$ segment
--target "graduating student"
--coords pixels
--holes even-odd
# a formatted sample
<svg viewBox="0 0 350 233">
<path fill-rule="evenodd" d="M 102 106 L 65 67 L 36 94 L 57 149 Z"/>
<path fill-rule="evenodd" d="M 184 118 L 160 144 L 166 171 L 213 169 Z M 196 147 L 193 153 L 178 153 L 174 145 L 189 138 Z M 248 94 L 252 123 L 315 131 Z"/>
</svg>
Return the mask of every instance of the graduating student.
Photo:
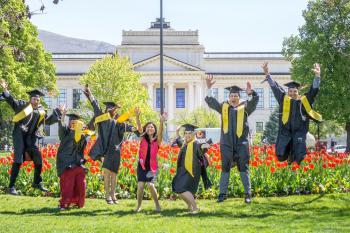
<svg viewBox="0 0 350 233">
<path fill-rule="evenodd" d="M 32 187 L 45 192 L 49 191 L 43 185 L 41 176 L 42 164 L 42 158 L 41 153 L 36 143 L 38 138 L 40 136 L 38 130 L 41 125 L 50 125 L 57 122 L 61 112 L 56 108 L 50 116 L 47 115 L 45 110 L 40 103 L 40 97 L 45 96 L 42 92 L 36 89 L 28 92 L 30 98 L 29 102 L 21 100 L 14 99 L 9 92 L 7 83 L 3 80 L 0 80 L 0 85 L 3 89 L 2 97 L 10 106 L 14 110 L 15 114 L 12 120 L 14 124 L 13 135 L 14 157 L 14 162 L 12 166 L 12 172 L 10 176 L 9 193 L 13 195 L 18 195 L 15 185 L 16 179 L 19 173 L 20 167 L 24 160 L 32 160 L 34 163 L 34 179 Z"/>
<path fill-rule="evenodd" d="M 300 83 L 294 81 L 284 84 L 288 89 L 287 93 L 275 80 L 274 82 L 269 72 L 268 64 L 266 61 L 262 67 L 267 80 L 279 105 L 279 129 L 276 144 L 276 153 L 279 161 L 297 162 L 300 165 L 306 154 L 306 136 L 309 129 L 309 123 L 311 119 L 317 122 L 322 122 L 322 116 L 313 110 L 312 107 L 320 86 L 320 65 L 316 63 L 313 68 L 313 70 L 315 77 L 308 92 L 303 95 L 299 94 Z"/>
<path fill-rule="evenodd" d="M 190 124 L 186 124 L 181 127 L 185 127 L 184 138 L 184 142 L 181 138 L 177 138 L 176 142 L 181 149 L 178 156 L 177 166 L 177 170 L 172 182 L 172 186 L 173 192 L 178 193 L 188 206 L 188 208 L 193 214 L 198 213 L 200 209 L 198 207 L 195 201 L 194 195 L 197 191 L 200 179 L 201 173 L 201 159 L 204 154 L 204 151 L 199 143 L 195 139 L 195 129 L 199 128 Z"/>
<path fill-rule="evenodd" d="M 85 161 L 83 152 L 92 133 L 88 130 L 84 130 L 85 127 L 79 115 L 75 114 L 65 114 L 65 108 L 63 114 L 62 121 L 59 121 L 59 131 L 60 145 L 57 152 L 57 158 L 56 163 L 57 173 L 60 179 L 61 198 L 59 202 L 59 208 L 62 210 L 68 209 L 72 205 L 82 208 L 85 202 L 85 190 L 86 188 L 85 171 L 84 165 Z M 65 115 L 69 116 L 69 121 L 68 125 L 65 125 L 64 120 Z"/>
<path fill-rule="evenodd" d="M 106 106 L 105 111 L 102 111 L 97 101 L 93 96 L 88 86 L 87 85 L 83 91 L 89 100 L 94 110 L 94 117 L 93 121 L 94 125 L 89 128 L 93 128 L 97 127 L 98 136 L 95 143 L 92 147 L 90 153 L 90 157 L 95 160 L 100 160 L 103 156 L 103 170 L 104 180 L 105 196 L 107 204 L 117 204 L 118 202 L 115 195 L 116 177 L 119 169 L 121 152 L 121 147 L 124 140 L 124 133 L 129 132 L 142 131 L 139 116 L 140 112 L 138 108 L 134 109 L 137 125 L 137 129 L 129 124 L 125 123 L 124 115 L 118 117 L 116 110 L 121 107 L 117 104 L 112 102 L 104 102 L 105 106 Z"/>
<path fill-rule="evenodd" d="M 163 132 L 163 125 L 167 117 L 166 112 L 160 117 L 160 121 L 159 132 L 154 122 L 149 122 L 145 124 L 141 133 L 139 155 L 139 160 L 137 170 L 138 187 L 137 190 L 137 206 L 134 212 L 140 212 L 144 191 L 144 187 L 146 183 L 150 190 L 153 199 L 155 203 L 157 212 L 161 211 L 161 208 L 159 204 L 157 193 L 154 183 L 155 183 L 158 171 L 157 153 L 162 142 Z"/>
<path fill-rule="evenodd" d="M 217 111 L 221 116 L 222 121 L 221 130 L 220 146 L 222 161 L 222 169 L 220 181 L 220 193 L 218 197 L 218 202 L 223 202 L 226 198 L 231 168 L 236 164 L 244 187 L 245 195 L 245 203 L 251 203 L 251 188 L 249 172 L 249 148 L 248 137 L 249 131 L 248 120 L 248 116 L 255 110 L 259 100 L 259 96 L 257 94 L 252 88 L 250 82 L 247 82 L 246 92 L 248 97 L 248 101 L 240 101 L 240 93 L 242 89 L 236 86 L 233 86 L 226 88 L 229 92 L 229 99 L 221 104 L 213 97 L 211 87 L 215 82 L 212 76 L 208 76 L 207 79 L 208 95 L 205 99 L 209 107 Z"/>
</svg>

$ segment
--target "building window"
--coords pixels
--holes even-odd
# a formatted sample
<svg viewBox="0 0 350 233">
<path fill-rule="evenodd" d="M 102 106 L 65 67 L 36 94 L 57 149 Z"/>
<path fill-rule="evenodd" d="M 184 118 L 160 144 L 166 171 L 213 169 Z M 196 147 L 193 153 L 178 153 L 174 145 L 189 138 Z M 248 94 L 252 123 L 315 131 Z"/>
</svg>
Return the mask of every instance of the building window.
<svg viewBox="0 0 350 233">
<path fill-rule="evenodd" d="M 264 89 L 262 88 L 257 88 L 255 89 L 254 89 L 257 93 L 259 97 L 259 101 L 257 105 L 257 109 L 263 109 L 264 107 Z"/>
<path fill-rule="evenodd" d="M 46 136 L 50 136 L 50 125 L 45 125 L 43 130 L 44 130 L 45 137 Z"/>
<path fill-rule="evenodd" d="M 57 105 L 58 105 L 62 104 L 67 105 L 67 90 L 65 89 L 59 89 L 59 95 L 57 99 Z"/>
<path fill-rule="evenodd" d="M 277 106 L 277 102 L 276 98 L 275 98 L 272 90 L 270 88 L 269 90 L 269 102 L 270 102 L 269 104 L 270 108 L 275 108 Z"/>
<path fill-rule="evenodd" d="M 229 98 L 229 91 L 226 89 L 224 89 L 224 101 L 227 101 Z"/>
<path fill-rule="evenodd" d="M 176 88 L 176 108 L 185 108 L 185 89 L 183 88 Z"/>
<path fill-rule="evenodd" d="M 213 97 L 216 99 L 218 99 L 218 88 L 212 88 Z"/>
<path fill-rule="evenodd" d="M 263 122 L 256 122 L 256 132 L 260 133 L 263 132 L 264 128 L 263 130 Z"/>
<path fill-rule="evenodd" d="M 52 109 L 52 97 L 46 96 L 44 98 L 44 102 L 45 102 L 48 108 L 48 109 Z"/>
<path fill-rule="evenodd" d="M 160 90 L 160 88 L 156 88 L 156 108 L 160 108 L 161 103 L 160 102 L 160 93 L 161 95 Z M 165 90 L 163 87 L 163 104 L 164 106 L 162 107 L 165 107 Z"/>
<path fill-rule="evenodd" d="M 82 100 L 82 90 L 80 89 L 73 89 L 73 108 L 78 108 L 81 100 Z"/>
</svg>

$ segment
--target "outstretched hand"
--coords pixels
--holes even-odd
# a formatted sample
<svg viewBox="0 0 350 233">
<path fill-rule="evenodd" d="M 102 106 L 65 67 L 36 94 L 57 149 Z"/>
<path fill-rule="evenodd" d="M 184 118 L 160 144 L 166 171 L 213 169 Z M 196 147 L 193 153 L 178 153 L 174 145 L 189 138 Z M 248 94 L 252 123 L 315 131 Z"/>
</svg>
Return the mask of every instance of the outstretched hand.
<svg viewBox="0 0 350 233">
<path fill-rule="evenodd" d="M 168 115 L 165 111 L 160 117 L 160 122 L 162 122 L 162 123 L 166 121 L 168 116 Z"/>
<path fill-rule="evenodd" d="M 315 75 L 315 76 L 320 77 L 321 71 L 320 64 L 319 63 L 315 63 L 313 66 L 312 72 L 313 71 Z"/>
<path fill-rule="evenodd" d="M 262 66 L 261 66 L 265 75 L 269 75 L 269 71 L 268 62 L 264 62 Z"/>
<path fill-rule="evenodd" d="M 249 95 L 253 92 L 251 82 L 248 81 L 247 83 L 246 90 L 247 95 Z"/>
<path fill-rule="evenodd" d="M 209 89 L 214 85 L 216 81 L 213 80 L 213 76 L 212 75 L 208 75 L 206 79 L 207 88 Z"/>
<path fill-rule="evenodd" d="M 139 117 L 141 112 L 139 108 L 140 107 L 136 107 L 134 110 L 135 116 L 138 117 Z"/>
<path fill-rule="evenodd" d="M 86 84 L 84 89 L 82 90 L 85 95 L 89 98 L 92 96 L 91 90 L 90 89 L 88 85 L 89 84 Z"/>
</svg>

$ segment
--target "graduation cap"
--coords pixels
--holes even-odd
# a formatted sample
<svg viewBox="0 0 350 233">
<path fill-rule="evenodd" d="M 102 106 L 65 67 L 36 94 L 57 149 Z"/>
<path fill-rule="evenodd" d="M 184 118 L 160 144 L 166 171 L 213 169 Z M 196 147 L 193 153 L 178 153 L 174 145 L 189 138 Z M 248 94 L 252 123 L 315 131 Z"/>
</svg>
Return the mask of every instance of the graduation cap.
<svg viewBox="0 0 350 233">
<path fill-rule="evenodd" d="M 34 89 L 34 90 L 29 91 L 26 93 L 30 95 L 30 97 L 38 97 L 45 96 L 44 93 L 43 93 L 39 90 L 38 89 Z"/>
<path fill-rule="evenodd" d="M 181 126 L 186 129 L 184 130 L 187 131 L 192 131 L 190 132 L 196 131 L 194 130 L 198 128 L 198 127 L 191 124 L 185 124 Z"/>
<path fill-rule="evenodd" d="M 82 118 L 78 115 L 74 113 L 69 113 L 71 114 L 67 114 L 65 115 L 69 117 L 69 120 L 78 120 Z"/>
<path fill-rule="evenodd" d="M 103 103 L 106 107 L 107 108 L 114 108 L 115 107 L 119 108 L 122 107 L 118 104 L 113 102 L 103 102 Z"/>
<path fill-rule="evenodd" d="M 301 84 L 295 81 L 290 81 L 292 82 L 289 82 L 285 84 L 283 84 L 289 88 L 295 88 L 299 89 L 301 85 Z"/>
<path fill-rule="evenodd" d="M 230 94 L 233 93 L 241 93 L 239 92 L 244 90 L 243 89 L 235 85 L 232 86 L 224 88 L 230 92 Z"/>
</svg>

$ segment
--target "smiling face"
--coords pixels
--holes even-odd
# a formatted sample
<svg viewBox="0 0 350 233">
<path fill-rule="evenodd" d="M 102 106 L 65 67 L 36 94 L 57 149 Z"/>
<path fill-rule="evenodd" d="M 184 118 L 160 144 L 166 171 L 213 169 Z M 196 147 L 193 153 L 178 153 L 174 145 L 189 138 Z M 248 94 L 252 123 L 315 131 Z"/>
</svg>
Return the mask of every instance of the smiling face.
<svg viewBox="0 0 350 233">
<path fill-rule="evenodd" d="M 229 102 L 232 103 L 239 103 L 240 99 L 240 94 L 238 93 L 230 93 L 229 96 Z"/>
<path fill-rule="evenodd" d="M 184 135 L 184 139 L 186 143 L 188 143 L 192 141 L 193 139 L 194 141 L 195 133 L 196 132 L 190 131 L 185 131 Z"/>
<path fill-rule="evenodd" d="M 37 108 L 39 106 L 40 102 L 40 97 L 31 97 L 30 100 L 30 104 L 31 104 L 33 108 Z"/>
<path fill-rule="evenodd" d="M 150 138 L 153 137 L 156 131 L 155 125 L 152 123 L 150 123 L 146 125 L 145 131 L 146 133 Z"/>
<path fill-rule="evenodd" d="M 69 120 L 68 127 L 73 130 L 74 130 L 77 122 L 76 120 Z"/>
<path fill-rule="evenodd" d="M 296 88 L 288 88 L 288 96 L 293 99 L 297 99 L 299 96 L 299 90 Z"/>
</svg>

